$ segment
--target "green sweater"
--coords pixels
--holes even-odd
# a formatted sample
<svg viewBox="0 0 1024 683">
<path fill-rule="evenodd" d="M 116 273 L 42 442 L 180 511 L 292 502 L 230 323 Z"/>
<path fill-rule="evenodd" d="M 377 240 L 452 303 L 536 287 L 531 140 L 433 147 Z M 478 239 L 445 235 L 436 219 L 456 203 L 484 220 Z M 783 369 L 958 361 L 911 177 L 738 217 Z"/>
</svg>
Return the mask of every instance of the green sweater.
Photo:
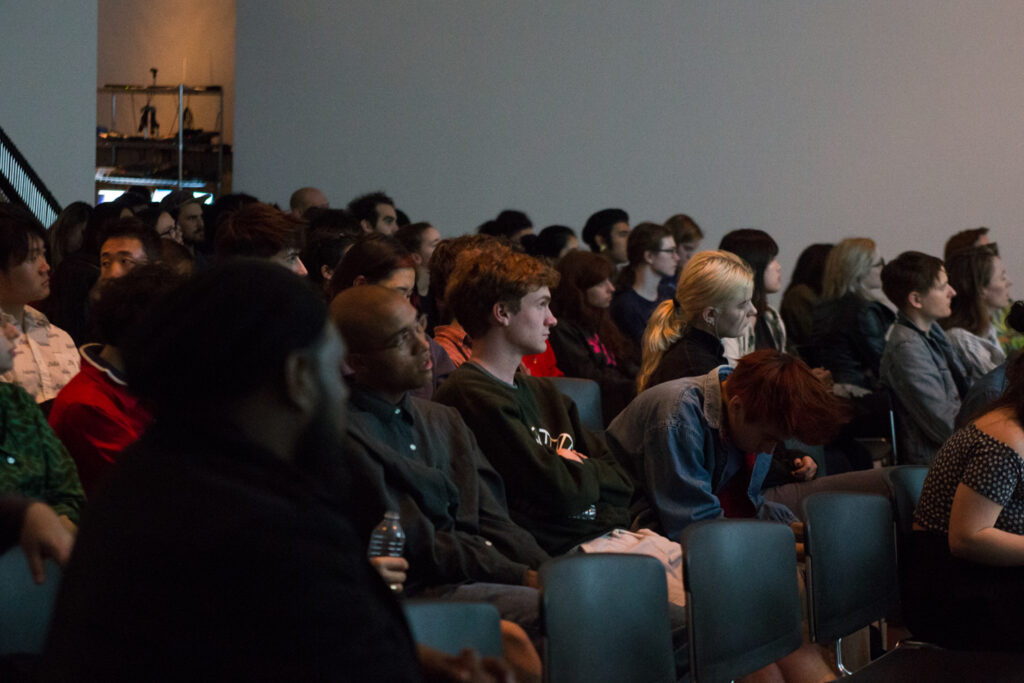
<svg viewBox="0 0 1024 683">
<path fill-rule="evenodd" d="M 74 463 L 61 442 L 54 433 L 33 398 L 19 386 L 0 382 L 0 493 L 7 494 L 15 493 L 43 501 L 50 505 L 58 515 L 66 515 L 77 525 L 85 502 L 85 495 Z"/>
<path fill-rule="evenodd" d="M 434 399 L 456 408 L 475 435 L 481 449 L 504 480 L 512 519 L 533 534 L 542 548 L 553 555 L 561 554 L 578 544 L 599 536 L 615 528 L 628 528 L 632 486 L 625 472 L 609 453 L 602 439 L 581 426 L 575 404 L 545 379 L 516 374 L 515 385 L 509 386 L 474 363 L 464 363 L 439 387 Z M 568 460 L 555 453 L 559 444 L 589 457 L 581 463 Z"/>
</svg>

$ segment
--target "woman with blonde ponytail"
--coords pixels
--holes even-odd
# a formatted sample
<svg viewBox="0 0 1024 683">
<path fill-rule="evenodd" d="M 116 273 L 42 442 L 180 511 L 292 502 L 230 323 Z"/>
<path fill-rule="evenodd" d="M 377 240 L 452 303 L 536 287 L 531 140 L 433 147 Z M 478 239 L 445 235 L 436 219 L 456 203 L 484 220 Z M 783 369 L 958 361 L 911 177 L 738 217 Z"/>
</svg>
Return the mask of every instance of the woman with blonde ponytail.
<svg viewBox="0 0 1024 683">
<path fill-rule="evenodd" d="M 751 301 L 754 287 L 752 270 L 739 256 L 723 251 L 704 251 L 693 256 L 681 273 L 674 298 L 660 303 L 650 318 L 643 336 L 641 369 L 637 381 L 638 391 L 669 380 L 705 374 L 718 365 L 726 364 L 721 339 L 736 337 L 744 333 L 757 311 Z"/>
</svg>

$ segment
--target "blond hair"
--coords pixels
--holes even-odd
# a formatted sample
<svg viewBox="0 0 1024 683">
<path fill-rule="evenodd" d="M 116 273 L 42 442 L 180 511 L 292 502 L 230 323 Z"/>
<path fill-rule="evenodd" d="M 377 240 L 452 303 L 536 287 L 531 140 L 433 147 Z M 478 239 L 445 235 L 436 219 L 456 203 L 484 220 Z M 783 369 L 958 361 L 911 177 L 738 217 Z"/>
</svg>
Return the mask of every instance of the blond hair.
<svg viewBox="0 0 1024 683">
<path fill-rule="evenodd" d="M 642 363 L 637 379 L 638 391 L 643 391 L 666 351 L 681 337 L 686 325 L 691 323 L 706 307 L 723 308 L 735 302 L 751 296 L 753 289 L 753 271 L 745 261 L 731 252 L 721 251 L 702 251 L 693 256 L 680 275 L 674 298 L 661 302 L 649 319 L 642 340 Z"/>
<path fill-rule="evenodd" d="M 823 275 L 822 296 L 824 300 L 838 299 L 848 293 L 854 293 L 863 299 L 873 299 L 872 295 L 864 285 L 864 281 L 873 266 L 876 245 L 874 241 L 868 238 L 845 238 L 832 248 L 827 257 Z"/>
</svg>

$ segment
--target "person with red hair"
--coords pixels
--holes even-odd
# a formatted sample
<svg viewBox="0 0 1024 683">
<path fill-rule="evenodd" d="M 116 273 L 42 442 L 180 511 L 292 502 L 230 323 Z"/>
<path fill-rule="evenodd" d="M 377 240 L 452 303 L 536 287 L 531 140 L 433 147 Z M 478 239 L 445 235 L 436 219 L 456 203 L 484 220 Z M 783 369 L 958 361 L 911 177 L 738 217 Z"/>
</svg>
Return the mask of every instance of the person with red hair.
<svg viewBox="0 0 1024 683">
<path fill-rule="evenodd" d="M 630 471 L 637 491 L 632 508 L 635 526 L 648 527 L 671 538 L 678 538 L 684 528 L 693 522 L 721 517 L 755 517 L 789 523 L 797 519 L 787 505 L 765 499 L 762 489 L 776 446 L 793 437 L 809 445 L 826 443 L 845 420 L 844 407 L 803 361 L 772 349 L 761 349 L 740 359 L 735 370 L 723 364 L 703 376 L 683 378 L 659 384 L 641 393 L 608 427 L 607 436 L 609 448 Z"/>
</svg>

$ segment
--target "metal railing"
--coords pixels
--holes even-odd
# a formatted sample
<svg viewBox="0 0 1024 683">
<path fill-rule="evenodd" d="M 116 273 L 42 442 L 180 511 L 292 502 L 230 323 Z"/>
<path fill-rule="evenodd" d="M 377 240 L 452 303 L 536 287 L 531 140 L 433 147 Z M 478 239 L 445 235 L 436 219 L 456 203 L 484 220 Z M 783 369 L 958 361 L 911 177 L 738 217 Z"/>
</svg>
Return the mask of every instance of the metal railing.
<svg viewBox="0 0 1024 683">
<path fill-rule="evenodd" d="M 61 211 L 60 205 L 2 128 L 0 128 L 0 200 L 23 206 L 33 213 L 43 226 L 49 227 L 55 220 Z"/>
</svg>

